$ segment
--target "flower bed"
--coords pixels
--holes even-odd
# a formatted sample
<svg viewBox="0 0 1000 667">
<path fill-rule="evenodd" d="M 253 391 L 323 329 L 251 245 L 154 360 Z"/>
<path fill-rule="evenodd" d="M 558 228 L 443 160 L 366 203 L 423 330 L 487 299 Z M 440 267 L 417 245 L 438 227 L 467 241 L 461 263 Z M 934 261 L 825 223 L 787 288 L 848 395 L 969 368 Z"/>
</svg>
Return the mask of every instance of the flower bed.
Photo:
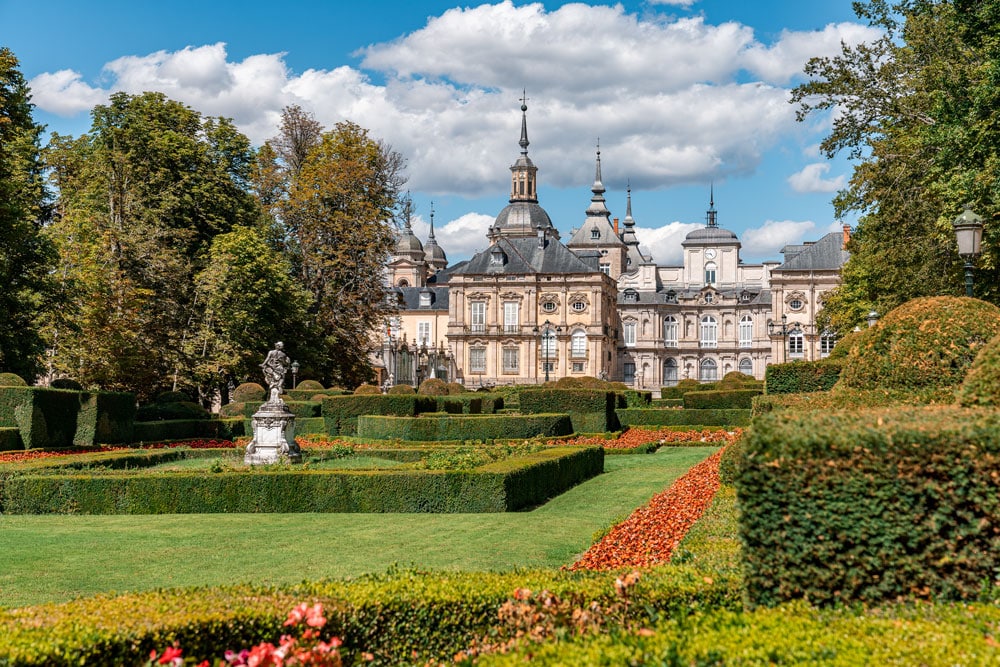
<svg viewBox="0 0 1000 667">
<path fill-rule="evenodd" d="M 106 446 L 86 448 L 77 448 L 70 450 L 36 450 L 0 453 L 0 463 L 13 463 L 59 457 L 71 457 L 86 454 L 147 449 L 155 449 L 185 447 L 195 449 L 226 448 L 232 448 L 237 445 L 233 441 L 217 439 L 195 439 L 187 440 L 144 444 L 136 447 L 116 446 Z"/>
<path fill-rule="evenodd" d="M 742 433 L 742 429 L 737 428 L 732 431 L 721 429 L 683 430 L 630 428 L 616 438 L 605 438 L 598 436 L 587 436 L 551 442 L 560 446 L 572 445 L 576 446 L 591 445 L 597 445 L 602 446 L 606 449 L 634 449 L 650 443 L 656 443 L 661 446 L 666 446 L 684 444 L 693 444 L 702 445 L 708 443 L 728 444 L 738 439 Z"/>
<path fill-rule="evenodd" d="M 629 567 L 645 567 L 668 562 L 675 548 L 690 528 L 710 504 L 719 486 L 718 470 L 722 449 L 692 468 L 664 492 L 653 497 L 649 504 L 635 511 L 626 520 L 612 528 L 607 535 L 594 545 L 568 569 L 602 570 Z"/>
</svg>

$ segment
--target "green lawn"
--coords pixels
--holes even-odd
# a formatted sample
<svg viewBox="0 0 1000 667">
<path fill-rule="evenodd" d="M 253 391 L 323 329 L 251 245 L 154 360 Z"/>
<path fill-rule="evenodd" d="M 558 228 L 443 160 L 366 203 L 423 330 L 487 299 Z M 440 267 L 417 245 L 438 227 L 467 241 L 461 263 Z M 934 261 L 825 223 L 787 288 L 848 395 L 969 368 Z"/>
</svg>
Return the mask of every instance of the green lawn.
<svg viewBox="0 0 1000 667">
<path fill-rule="evenodd" d="M 666 448 L 653 455 L 606 456 L 605 473 L 575 488 L 531 512 L 500 514 L 279 514 L 119 516 L 0 516 L 0 607 L 24 606 L 111 591 L 122 592 L 167 587 L 249 582 L 264 584 L 293 583 L 308 579 L 336 578 L 383 571 L 394 564 L 432 569 L 483 570 L 509 570 L 521 567 L 557 567 L 571 562 L 590 545 L 593 534 L 644 503 L 717 447 Z"/>
</svg>

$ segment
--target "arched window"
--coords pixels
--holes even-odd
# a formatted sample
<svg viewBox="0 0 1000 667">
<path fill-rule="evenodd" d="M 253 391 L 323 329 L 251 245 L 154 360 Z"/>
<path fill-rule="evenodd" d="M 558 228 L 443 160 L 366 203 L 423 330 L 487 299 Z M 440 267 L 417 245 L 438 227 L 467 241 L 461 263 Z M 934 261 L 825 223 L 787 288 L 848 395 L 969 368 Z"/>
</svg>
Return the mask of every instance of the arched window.
<svg viewBox="0 0 1000 667">
<path fill-rule="evenodd" d="M 636 322 L 625 322 L 623 326 L 624 340 L 625 346 L 636 346 Z"/>
<path fill-rule="evenodd" d="M 739 363 L 739 372 L 748 375 L 753 376 L 753 364 L 751 358 L 742 358 Z"/>
<path fill-rule="evenodd" d="M 581 330 L 577 330 L 572 334 L 571 341 L 571 356 L 575 358 L 586 357 L 587 353 L 587 340 L 586 333 Z"/>
<path fill-rule="evenodd" d="M 705 284 L 712 284 L 716 283 L 717 271 L 717 265 L 713 262 L 709 262 L 705 264 Z"/>
<path fill-rule="evenodd" d="M 556 331 L 550 327 L 548 327 L 543 330 L 541 338 L 542 344 L 541 350 L 543 358 L 547 360 L 556 357 Z"/>
<path fill-rule="evenodd" d="M 752 347 L 753 331 L 753 323 L 752 318 L 748 315 L 746 315 L 741 318 L 739 328 L 739 347 Z"/>
<path fill-rule="evenodd" d="M 664 345 L 667 347 L 678 347 L 678 324 L 676 318 L 672 316 L 668 316 L 664 318 L 663 329 Z"/>
<path fill-rule="evenodd" d="M 711 382 L 717 380 L 717 363 L 711 359 L 705 359 L 701 361 L 699 368 L 699 380 L 702 382 Z"/>
<path fill-rule="evenodd" d="M 700 346 L 704 348 L 709 347 L 713 348 L 717 347 L 718 329 L 717 320 L 712 316 L 704 316 L 701 321 Z"/>
<path fill-rule="evenodd" d="M 678 369 L 676 360 L 672 359 L 668 359 L 664 361 L 663 368 L 663 382 L 664 386 L 675 386 L 678 381 Z"/>
</svg>

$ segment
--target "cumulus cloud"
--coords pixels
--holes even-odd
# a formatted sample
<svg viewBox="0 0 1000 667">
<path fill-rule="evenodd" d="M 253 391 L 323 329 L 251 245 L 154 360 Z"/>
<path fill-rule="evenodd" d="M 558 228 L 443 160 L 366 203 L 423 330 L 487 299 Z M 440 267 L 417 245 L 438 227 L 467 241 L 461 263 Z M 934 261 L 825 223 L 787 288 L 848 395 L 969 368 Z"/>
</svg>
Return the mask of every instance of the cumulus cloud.
<svg viewBox="0 0 1000 667">
<path fill-rule="evenodd" d="M 670 5 L 679 6 L 687 8 L 694 4 L 699 0 L 650 0 L 650 4 L 657 5 Z"/>
<path fill-rule="evenodd" d="M 846 178 L 843 174 L 832 178 L 823 178 L 830 171 L 830 165 L 826 163 L 811 163 L 798 172 L 788 177 L 787 181 L 796 192 L 803 193 L 824 193 L 835 192 L 843 188 L 846 183 Z"/>
<path fill-rule="evenodd" d="M 659 265 L 681 265 L 683 261 L 683 250 L 681 243 L 688 233 L 704 226 L 700 224 L 686 223 L 676 221 L 657 228 L 647 228 L 636 226 L 635 230 L 642 249 L 652 255 L 653 261 Z"/>
<path fill-rule="evenodd" d="M 275 134 L 283 106 L 299 104 L 327 126 L 349 118 L 387 141 L 408 160 L 409 188 L 432 195 L 482 196 L 506 187 L 504 168 L 517 155 L 520 119 L 517 108 L 523 87 L 528 89 L 530 149 L 544 186 L 577 186 L 592 179 L 593 143 L 600 137 L 603 154 L 616 173 L 627 174 L 635 188 L 658 189 L 755 172 L 765 154 L 796 126 L 785 83 L 809 56 L 837 53 L 841 39 L 851 43 L 870 34 L 856 24 L 836 24 L 815 32 L 786 32 L 772 45 L 757 41 L 751 28 L 734 22 L 710 25 L 701 17 L 674 17 L 654 12 L 629 13 L 620 5 L 596 7 L 574 2 L 550 11 L 540 3 L 517 5 L 509 1 L 447 10 L 412 33 L 359 51 L 360 67 L 342 66 L 291 72 L 282 53 L 259 54 L 231 61 L 224 42 L 122 57 L 107 63 L 99 86 L 70 70 L 36 76 L 31 83 L 38 108 L 58 114 L 75 114 L 105 100 L 111 92 L 158 90 L 208 115 L 229 116 L 258 145 Z"/>
<path fill-rule="evenodd" d="M 813 241 L 818 226 L 812 221 L 795 221 L 789 220 L 779 221 L 769 220 L 760 227 L 746 230 L 742 236 L 742 254 L 746 257 L 765 258 L 775 258 L 779 256 L 779 251 L 786 245 L 802 243 L 807 238 Z"/>
<path fill-rule="evenodd" d="M 486 249 L 488 243 L 487 238 L 487 230 L 494 222 L 495 216 L 476 213 L 468 213 L 460 217 L 442 224 L 440 220 L 435 220 L 435 239 L 447 254 L 450 264 L 469 258 L 477 252 Z M 411 225 L 416 236 L 425 244 L 429 233 L 429 223 L 420 216 L 415 216 L 411 221 Z"/>
</svg>

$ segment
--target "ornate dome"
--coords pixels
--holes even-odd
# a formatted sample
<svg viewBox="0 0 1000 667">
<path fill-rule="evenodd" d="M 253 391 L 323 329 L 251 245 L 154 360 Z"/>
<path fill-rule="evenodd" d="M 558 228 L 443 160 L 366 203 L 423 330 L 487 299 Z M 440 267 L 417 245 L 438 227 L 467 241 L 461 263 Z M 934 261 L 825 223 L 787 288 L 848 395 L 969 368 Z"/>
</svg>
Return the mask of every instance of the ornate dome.
<svg viewBox="0 0 1000 667">
<path fill-rule="evenodd" d="M 711 226 L 699 229 L 690 232 L 686 237 L 682 245 L 701 244 L 714 244 L 731 242 L 739 240 L 737 235 L 731 231 L 720 227 Z"/>
<path fill-rule="evenodd" d="M 499 213 L 495 220 L 492 231 L 508 236 L 522 235 L 527 236 L 535 236 L 538 229 L 554 230 L 550 217 L 546 211 L 537 203 L 521 201 L 517 201 L 509 204 Z"/>
</svg>

